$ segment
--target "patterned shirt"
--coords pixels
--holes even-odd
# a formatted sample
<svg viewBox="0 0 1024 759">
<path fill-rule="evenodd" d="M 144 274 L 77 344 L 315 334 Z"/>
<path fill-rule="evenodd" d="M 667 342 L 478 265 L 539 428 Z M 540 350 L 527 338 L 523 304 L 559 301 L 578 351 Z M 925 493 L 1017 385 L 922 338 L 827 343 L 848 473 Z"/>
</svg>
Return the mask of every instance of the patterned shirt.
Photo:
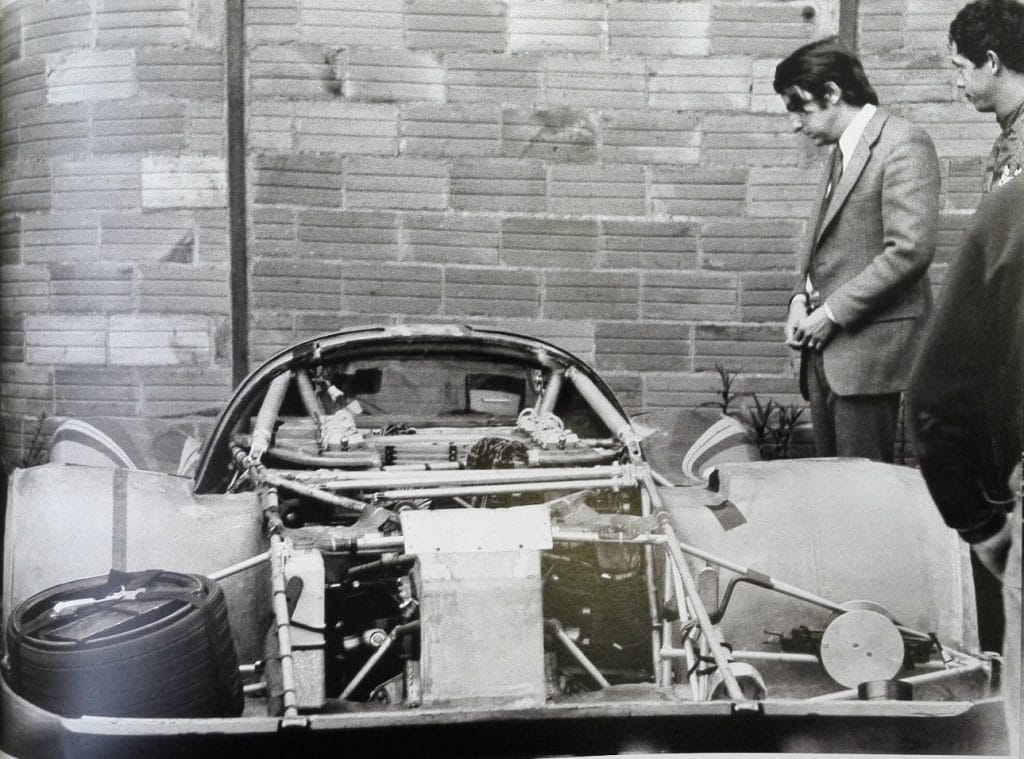
<svg viewBox="0 0 1024 759">
<path fill-rule="evenodd" d="M 995 188 L 1003 185 L 1024 171 L 1024 100 L 1004 118 L 999 120 L 1002 131 L 994 144 L 986 166 L 983 190 L 986 194 Z"/>
</svg>

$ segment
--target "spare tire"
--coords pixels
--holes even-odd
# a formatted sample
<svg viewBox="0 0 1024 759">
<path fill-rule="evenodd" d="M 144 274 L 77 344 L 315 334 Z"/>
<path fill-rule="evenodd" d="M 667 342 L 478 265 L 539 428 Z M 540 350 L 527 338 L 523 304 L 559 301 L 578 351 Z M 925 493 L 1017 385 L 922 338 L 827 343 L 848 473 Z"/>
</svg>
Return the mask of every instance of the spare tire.
<svg viewBox="0 0 1024 759">
<path fill-rule="evenodd" d="M 74 581 L 49 588 L 25 600 L 13 610 L 6 631 L 11 681 L 16 692 L 36 705 L 60 715 L 75 717 L 85 714 L 124 717 L 204 717 L 240 715 L 244 701 L 223 591 L 208 577 L 157 570 L 129 573 L 113 571 L 107 576 Z"/>
</svg>

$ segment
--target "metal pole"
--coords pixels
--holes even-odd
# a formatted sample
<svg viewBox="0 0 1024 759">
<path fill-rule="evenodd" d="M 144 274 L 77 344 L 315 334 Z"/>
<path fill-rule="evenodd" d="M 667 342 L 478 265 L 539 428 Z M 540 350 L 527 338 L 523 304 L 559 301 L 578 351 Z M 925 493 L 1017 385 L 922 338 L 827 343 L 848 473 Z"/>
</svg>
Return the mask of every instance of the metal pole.
<svg viewBox="0 0 1024 759">
<path fill-rule="evenodd" d="M 399 638 L 403 633 L 419 628 L 419 621 L 414 621 L 405 624 L 401 624 L 392 629 L 387 638 L 381 645 L 369 658 L 360 670 L 352 679 L 340 695 L 341 700 L 346 700 L 362 682 L 368 674 Z"/>
<path fill-rule="evenodd" d="M 330 472 L 308 472 L 299 474 L 286 470 L 278 475 L 285 479 L 313 482 L 324 488 L 334 490 L 375 490 L 383 488 L 394 488 L 529 483 L 607 478 L 631 485 L 638 481 L 637 470 L 632 465 L 615 463 L 601 466 L 563 467 L 544 469 L 525 468 L 445 471 L 416 470 L 412 471 Z"/>
<path fill-rule="evenodd" d="M 676 536 L 650 474 L 646 472 L 644 476 L 644 483 L 651 497 L 661 528 L 668 539 L 666 544 L 670 556 L 683 584 L 687 599 L 702 631 L 710 652 L 719 670 L 731 699 L 735 701 L 747 701 L 729 664 L 728 657 L 720 641 L 706 609 L 700 599 L 696 583 L 690 572 Z"/>
<path fill-rule="evenodd" d="M 960 676 L 973 671 L 985 669 L 989 664 L 981 660 L 966 662 L 957 667 L 903 678 L 899 681 L 915 685 L 930 683 Z M 826 701 L 854 699 L 858 697 L 857 689 L 848 689 L 828 694 L 805 699 L 809 701 Z"/>
<path fill-rule="evenodd" d="M 271 574 L 273 610 L 278 638 L 281 670 L 284 712 L 285 719 L 298 717 L 295 688 L 295 678 L 290 636 L 290 621 L 287 605 L 285 567 L 285 548 L 283 539 L 277 530 L 272 530 L 270 537 L 272 574 Z M 270 487 L 266 492 L 267 510 L 273 520 L 279 522 L 277 491 Z"/>
<path fill-rule="evenodd" d="M 248 569 L 259 565 L 267 561 L 271 558 L 271 551 L 268 551 L 218 571 L 209 575 L 211 580 L 218 581 Z"/>
<path fill-rule="evenodd" d="M 556 636 L 559 640 L 598 684 L 602 688 L 610 687 L 610 684 L 595 666 L 578 647 L 556 621 L 551 619 L 545 621 L 554 632 Z"/>
</svg>

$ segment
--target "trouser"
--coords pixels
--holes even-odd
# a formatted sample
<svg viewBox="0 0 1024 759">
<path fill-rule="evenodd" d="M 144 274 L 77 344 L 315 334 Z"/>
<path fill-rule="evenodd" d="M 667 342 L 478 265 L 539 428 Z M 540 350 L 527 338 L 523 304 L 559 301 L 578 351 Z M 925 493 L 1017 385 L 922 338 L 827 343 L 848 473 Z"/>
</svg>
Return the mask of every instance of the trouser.
<svg viewBox="0 0 1024 759">
<path fill-rule="evenodd" d="M 893 462 L 899 408 L 900 393 L 873 395 L 851 395 L 841 396 L 833 392 L 825 376 L 823 352 L 815 352 L 810 358 L 810 364 L 807 368 L 807 387 L 817 456 L 863 457 L 878 461 Z"/>
</svg>

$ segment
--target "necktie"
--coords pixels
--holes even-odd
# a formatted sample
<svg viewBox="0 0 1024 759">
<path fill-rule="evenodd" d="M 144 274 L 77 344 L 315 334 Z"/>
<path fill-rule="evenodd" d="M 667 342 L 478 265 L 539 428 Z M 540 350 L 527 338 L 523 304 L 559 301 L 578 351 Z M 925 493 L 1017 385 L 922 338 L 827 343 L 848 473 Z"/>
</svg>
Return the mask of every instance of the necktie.
<svg viewBox="0 0 1024 759">
<path fill-rule="evenodd" d="M 829 179 L 816 223 L 815 232 L 815 240 L 817 240 L 833 194 L 835 189 L 839 182 L 843 172 L 843 167 L 842 152 L 837 144 L 832 153 L 829 170 Z"/>
</svg>

